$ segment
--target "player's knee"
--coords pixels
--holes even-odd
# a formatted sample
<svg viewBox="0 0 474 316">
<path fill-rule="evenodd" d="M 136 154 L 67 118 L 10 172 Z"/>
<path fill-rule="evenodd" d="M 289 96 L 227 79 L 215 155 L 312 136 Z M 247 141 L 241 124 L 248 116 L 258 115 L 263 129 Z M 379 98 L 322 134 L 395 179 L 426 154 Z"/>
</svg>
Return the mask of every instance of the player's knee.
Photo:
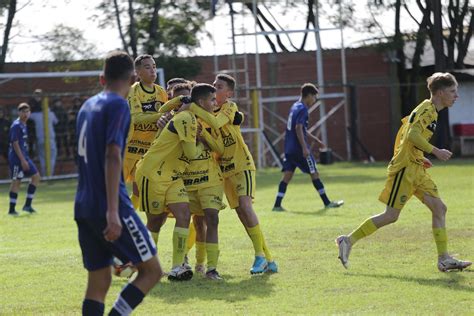
<svg viewBox="0 0 474 316">
<path fill-rule="evenodd" d="M 435 206 L 435 212 L 438 216 L 443 217 L 446 215 L 447 211 L 447 206 L 440 200 Z"/>
<path fill-rule="evenodd" d="M 205 218 L 207 226 L 215 228 L 216 227 L 218 227 L 219 222 L 219 218 L 217 213 L 215 214 L 207 214 Z"/>
<path fill-rule="evenodd" d="M 148 230 L 155 233 L 159 232 L 163 223 L 163 221 L 160 217 L 154 216 L 148 216 L 146 226 Z"/>
<path fill-rule="evenodd" d="M 148 261 L 142 264 L 137 266 L 138 272 L 139 270 L 139 275 L 150 282 L 150 283 L 154 284 L 158 283 L 162 276 L 164 275 L 158 260 L 155 256 Z"/>
<path fill-rule="evenodd" d="M 39 173 L 37 173 L 33 175 L 31 179 L 32 184 L 36 186 L 38 186 L 39 182 L 40 182 L 41 178 Z"/>
<path fill-rule="evenodd" d="M 385 212 L 384 216 L 385 218 L 386 223 L 389 224 L 394 223 L 398 220 L 399 216 L 399 212 Z"/>
</svg>

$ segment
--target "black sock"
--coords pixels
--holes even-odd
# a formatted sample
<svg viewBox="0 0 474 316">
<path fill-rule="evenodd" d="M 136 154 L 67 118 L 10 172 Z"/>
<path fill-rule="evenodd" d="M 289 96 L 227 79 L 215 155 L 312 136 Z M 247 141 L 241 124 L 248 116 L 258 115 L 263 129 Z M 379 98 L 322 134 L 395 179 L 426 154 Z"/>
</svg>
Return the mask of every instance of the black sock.
<svg viewBox="0 0 474 316">
<path fill-rule="evenodd" d="M 27 189 L 27 196 L 25 204 L 26 207 L 30 207 L 33 199 L 34 198 L 34 194 L 36 190 L 36 186 L 30 183 Z"/>
<path fill-rule="evenodd" d="M 114 304 L 109 314 L 110 316 L 129 315 L 133 310 L 136 307 L 141 303 L 145 295 L 142 291 L 130 283 L 125 286 L 117 299 Z"/>
<path fill-rule="evenodd" d="M 282 180 L 279 184 L 277 196 L 275 202 L 274 207 L 281 207 L 281 203 L 283 199 L 286 192 L 287 186 L 288 184 L 283 181 Z"/>
<path fill-rule="evenodd" d="M 85 316 L 102 316 L 104 312 L 104 303 L 99 302 L 94 300 L 86 299 L 84 299 L 82 307 L 82 315 Z"/>
<path fill-rule="evenodd" d="M 324 204 L 324 205 L 328 205 L 330 202 L 325 192 L 324 186 L 320 179 L 318 178 L 319 179 L 314 179 L 312 182 L 314 187 L 315 187 L 319 194 Z"/>
<path fill-rule="evenodd" d="M 9 211 L 10 213 L 15 212 L 16 203 L 17 201 L 18 193 L 15 193 L 10 191 L 9 193 L 10 201 Z"/>
</svg>

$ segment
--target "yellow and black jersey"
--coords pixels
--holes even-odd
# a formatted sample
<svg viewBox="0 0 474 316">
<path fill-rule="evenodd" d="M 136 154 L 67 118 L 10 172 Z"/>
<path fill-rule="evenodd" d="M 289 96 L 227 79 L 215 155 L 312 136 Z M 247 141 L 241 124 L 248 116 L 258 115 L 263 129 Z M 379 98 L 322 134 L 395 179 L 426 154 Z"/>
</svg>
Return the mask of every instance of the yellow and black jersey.
<svg viewBox="0 0 474 316">
<path fill-rule="evenodd" d="M 132 120 L 125 153 L 125 159 L 133 158 L 137 160 L 141 158 L 147 151 L 155 137 L 158 129 L 155 122 L 160 118 L 162 114 L 158 112 L 159 108 L 166 102 L 169 100 L 166 91 L 160 86 L 155 84 L 152 91 L 147 90 L 140 81 L 134 84 L 133 83 L 128 96 L 128 101 L 131 113 Z"/>
<path fill-rule="evenodd" d="M 423 164 L 424 152 L 431 153 L 433 146 L 429 142 L 436 129 L 438 114 L 434 105 L 430 100 L 424 100 L 413 110 L 409 116 L 402 119 L 402 125 L 398 131 L 394 149 L 394 155 L 388 167 L 389 172 L 395 172 L 407 166 L 410 162 L 419 164 Z"/>
<path fill-rule="evenodd" d="M 196 141 L 197 123 L 196 118 L 192 112 L 188 111 L 183 111 L 174 116 L 168 123 L 159 136 L 153 142 L 147 152 L 137 164 L 137 171 L 151 179 L 158 178 L 167 181 L 171 181 L 181 177 L 186 167 L 189 163 L 189 158 L 185 153 L 185 148 L 186 144 L 196 147 Z M 191 158 L 195 158 L 194 154 L 201 154 L 198 152 L 194 152 Z"/>
</svg>

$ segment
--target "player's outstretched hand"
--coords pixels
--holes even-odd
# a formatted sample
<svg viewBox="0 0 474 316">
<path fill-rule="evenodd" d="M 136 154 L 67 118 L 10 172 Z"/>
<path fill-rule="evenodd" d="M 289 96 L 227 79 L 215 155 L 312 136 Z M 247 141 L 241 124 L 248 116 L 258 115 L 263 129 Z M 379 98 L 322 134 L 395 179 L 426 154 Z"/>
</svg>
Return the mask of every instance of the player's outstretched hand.
<svg viewBox="0 0 474 316">
<path fill-rule="evenodd" d="M 112 242 L 119 238 L 121 234 L 122 229 L 122 225 L 118 214 L 118 211 L 113 211 L 107 210 L 106 216 L 107 222 L 107 226 L 103 232 L 105 240 Z"/>
<path fill-rule="evenodd" d="M 448 150 L 444 149 L 439 149 L 435 147 L 432 152 L 436 157 L 442 161 L 446 161 L 450 159 L 453 153 Z"/>
</svg>

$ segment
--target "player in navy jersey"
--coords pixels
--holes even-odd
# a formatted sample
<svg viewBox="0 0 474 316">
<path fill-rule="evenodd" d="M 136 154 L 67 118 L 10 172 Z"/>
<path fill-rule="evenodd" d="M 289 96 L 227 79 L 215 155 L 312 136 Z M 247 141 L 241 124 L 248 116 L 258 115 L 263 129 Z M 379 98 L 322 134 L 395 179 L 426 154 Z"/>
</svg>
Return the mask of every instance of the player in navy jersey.
<svg viewBox="0 0 474 316">
<path fill-rule="evenodd" d="M 9 147 L 8 158 L 11 178 L 12 180 L 9 193 L 10 201 L 10 205 L 8 214 L 12 216 L 19 216 L 15 209 L 19 190 L 22 178 L 25 177 L 31 177 L 31 181 L 27 189 L 27 198 L 22 210 L 29 213 L 33 213 L 37 212 L 33 209 L 32 204 L 33 197 L 40 180 L 40 176 L 35 165 L 29 157 L 28 154 L 28 140 L 26 123 L 31 114 L 29 105 L 26 103 L 20 103 L 18 107 L 19 118 L 12 123 L 9 133 Z"/>
<path fill-rule="evenodd" d="M 74 217 L 78 227 L 79 242 L 82 252 L 84 266 L 88 271 L 88 282 L 82 309 L 83 315 L 102 315 L 104 311 L 104 300 L 111 283 L 111 267 L 114 255 L 123 262 L 131 262 L 138 268 L 138 274 L 134 281 L 126 285 L 117 299 L 109 315 L 128 315 L 141 302 L 148 291 L 158 282 L 162 275 L 162 271 L 156 255 L 156 247 L 147 230 L 135 212 L 128 195 L 122 176 L 122 159 L 130 122 L 130 113 L 126 97 L 134 78 L 134 68 L 132 59 L 125 53 L 116 51 L 109 54 L 106 58 L 100 81 L 104 87 L 104 91 L 88 99 L 81 108 L 77 118 L 79 179 L 75 201 Z"/>
<path fill-rule="evenodd" d="M 307 132 L 308 124 L 308 108 L 316 103 L 319 91 L 313 84 L 306 83 L 301 86 L 301 95 L 300 100 L 293 104 L 290 111 L 287 123 L 285 138 L 285 157 L 282 170 L 283 177 L 279 185 L 278 191 L 273 211 L 285 211 L 281 204 L 288 185 L 292 178 L 297 166 L 302 172 L 310 174 L 314 186 L 321 198 L 326 208 L 335 208 L 340 206 L 344 203 L 342 200 L 336 201 L 330 201 L 326 194 L 324 186 L 319 177 L 315 160 L 310 151 L 308 140 L 308 135 L 316 139 L 321 145 L 325 146 L 317 137 L 313 136 Z"/>
</svg>

